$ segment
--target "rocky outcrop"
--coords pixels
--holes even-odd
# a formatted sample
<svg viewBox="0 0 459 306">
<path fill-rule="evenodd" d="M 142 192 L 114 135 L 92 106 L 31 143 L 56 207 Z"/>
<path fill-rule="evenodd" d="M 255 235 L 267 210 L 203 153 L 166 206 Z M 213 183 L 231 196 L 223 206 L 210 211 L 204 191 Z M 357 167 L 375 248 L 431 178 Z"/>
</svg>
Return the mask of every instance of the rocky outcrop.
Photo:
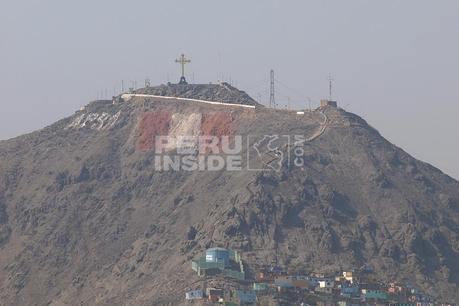
<svg viewBox="0 0 459 306">
<path fill-rule="evenodd" d="M 262 106 L 250 97 L 250 96 L 227 83 L 224 82 L 219 84 L 188 84 L 184 85 L 180 84 L 171 84 L 145 88 L 136 90 L 135 93 L 140 94 L 145 94 L 163 96 L 187 98 L 210 101 L 258 106 Z"/>
</svg>

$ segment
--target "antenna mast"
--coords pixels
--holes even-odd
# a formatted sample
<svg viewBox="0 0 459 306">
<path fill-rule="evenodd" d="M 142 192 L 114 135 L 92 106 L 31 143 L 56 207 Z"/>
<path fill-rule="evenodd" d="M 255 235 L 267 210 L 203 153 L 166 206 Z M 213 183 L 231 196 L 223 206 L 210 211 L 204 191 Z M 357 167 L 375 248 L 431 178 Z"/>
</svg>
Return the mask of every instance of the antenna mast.
<svg viewBox="0 0 459 306">
<path fill-rule="evenodd" d="M 329 79 L 328 77 L 329 83 L 329 101 L 332 101 L 332 88 L 334 79 L 333 79 L 331 74 L 329 74 Z"/>
<path fill-rule="evenodd" d="M 275 97 L 275 92 L 274 75 L 274 70 L 271 70 L 270 73 L 270 98 L 269 107 L 274 108 L 276 108 Z"/>
</svg>

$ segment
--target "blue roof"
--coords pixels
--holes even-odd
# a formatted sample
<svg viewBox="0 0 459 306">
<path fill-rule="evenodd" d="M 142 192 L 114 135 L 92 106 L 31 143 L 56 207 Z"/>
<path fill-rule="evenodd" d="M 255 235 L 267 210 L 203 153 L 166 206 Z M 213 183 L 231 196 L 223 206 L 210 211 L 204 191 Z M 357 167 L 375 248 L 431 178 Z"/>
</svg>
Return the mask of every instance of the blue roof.
<svg viewBox="0 0 459 306">
<path fill-rule="evenodd" d="M 242 301 L 247 302 L 255 302 L 257 298 L 256 293 L 252 291 L 248 291 L 236 290 L 235 292 L 237 297 Z"/>
</svg>

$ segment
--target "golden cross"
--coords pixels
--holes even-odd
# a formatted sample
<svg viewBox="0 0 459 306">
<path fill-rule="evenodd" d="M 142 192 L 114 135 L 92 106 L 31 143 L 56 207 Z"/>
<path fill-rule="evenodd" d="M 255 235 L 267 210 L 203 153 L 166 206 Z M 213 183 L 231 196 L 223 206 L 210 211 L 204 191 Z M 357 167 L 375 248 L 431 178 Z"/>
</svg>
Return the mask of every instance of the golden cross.
<svg viewBox="0 0 459 306">
<path fill-rule="evenodd" d="M 186 77 L 185 76 L 185 66 L 187 63 L 191 63 L 191 60 L 186 59 L 184 54 L 181 54 L 181 55 L 180 59 L 176 59 L 175 61 L 176 63 L 180 63 L 182 67 L 182 78 Z"/>
</svg>

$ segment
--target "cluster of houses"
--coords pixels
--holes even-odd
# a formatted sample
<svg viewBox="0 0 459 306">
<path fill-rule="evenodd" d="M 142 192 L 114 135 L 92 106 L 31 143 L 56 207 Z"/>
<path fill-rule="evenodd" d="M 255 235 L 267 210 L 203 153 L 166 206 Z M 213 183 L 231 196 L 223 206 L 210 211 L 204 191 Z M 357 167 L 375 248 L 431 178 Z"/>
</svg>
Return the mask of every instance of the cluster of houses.
<svg viewBox="0 0 459 306">
<path fill-rule="evenodd" d="M 392 283 L 387 284 L 378 282 L 369 281 L 366 277 L 371 271 L 342 271 L 337 275 L 328 277 L 323 274 L 317 273 L 312 273 L 308 275 L 288 275 L 273 268 L 273 269 L 262 271 L 258 273 L 254 289 L 259 292 L 275 292 L 286 295 L 294 293 L 302 292 L 311 297 L 315 297 L 316 305 L 337 305 L 341 306 L 360 305 L 377 305 L 420 306 L 451 305 L 435 303 L 431 298 L 419 291 L 407 285 Z"/>
<path fill-rule="evenodd" d="M 237 305 L 257 305 L 257 297 L 254 291 L 234 290 L 226 290 L 214 288 L 206 288 L 206 291 L 198 290 L 190 291 L 186 293 L 186 300 L 193 301 L 205 301 L 211 304 L 215 303 L 218 305 L 236 306 Z"/>
<path fill-rule="evenodd" d="M 333 276 L 328 276 L 318 273 L 312 273 L 305 275 L 289 275 L 278 267 L 266 267 L 257 272 L 254 280 L 247 280 L 245 271 L 240 255 L 235 251 L 222 248 L 212 248 L 207 250 L 205 256 L 192 261 L 192 269 L 202 276 L 218 276 L 235 281 L 239 284 L 239 288 L 226 289 L 220 288 L 206 288 L 202 290 L 194 290 L 186 292 L 185 298 L 190 302 L 195 302 L 199 301 L 207 305 L 261 305 L 260 301 L 270 297 L 274 299 L 288 301 L 288 305 L 312 305 L 327 306 L 337 305 L 342 306 L 369 305 L 420 306 L 452 306 L 452 304 L 443 304 L 435 303 L 430 297 L 407 285 L 392 283 L 387 284 L 371 281 L 368 276 L 372 274 L 371 269 L 367 268 L 350 271 L 342 271 Z"/>
</svg>

